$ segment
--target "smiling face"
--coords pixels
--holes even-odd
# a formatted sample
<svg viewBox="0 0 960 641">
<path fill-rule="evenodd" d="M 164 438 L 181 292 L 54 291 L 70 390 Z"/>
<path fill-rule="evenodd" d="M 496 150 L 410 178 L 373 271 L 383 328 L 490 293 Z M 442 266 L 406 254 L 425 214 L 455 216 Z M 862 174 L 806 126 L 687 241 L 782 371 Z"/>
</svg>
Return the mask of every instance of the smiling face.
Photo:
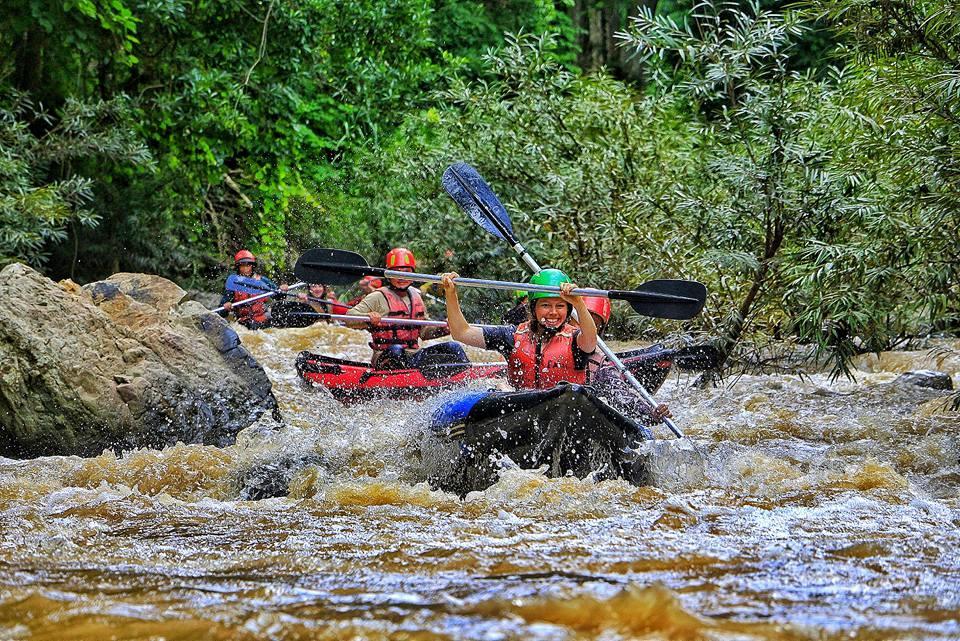
<svg viewBox="0 0 960 641">
<path fill-rule="evenodd" d="M 551 297 L 547 298 L 542 298 L 537 300 L 534 308 L 534 314 L 537 321 L 541 326 L 550 329 L 555 329 L 559 328 L 566 322 L 568 313 L 568 304 L 559 297 Z"/>
<path fill-rule="evenodd" d="M 401 289 L 405 289 L 414 284 L 412 280 L 392 278 L 388 280 L 394 288 Z M 413 267 L 396 267 L 393 271 L 413 272 Z"/>
</svg>

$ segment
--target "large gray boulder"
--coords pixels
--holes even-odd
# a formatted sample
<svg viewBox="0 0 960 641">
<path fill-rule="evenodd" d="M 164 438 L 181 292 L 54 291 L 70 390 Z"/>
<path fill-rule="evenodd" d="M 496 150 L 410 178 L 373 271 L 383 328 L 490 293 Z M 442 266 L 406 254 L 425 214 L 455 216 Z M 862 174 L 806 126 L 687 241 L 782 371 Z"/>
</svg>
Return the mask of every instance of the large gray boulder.
<svg viewBox="0 0 960 641">
<path fill-rule="evenodd" d="M 55 283 L 23 264 L 12 264 L 0 271 L 0 299 L 7 309 L 0 316 L 0 457 L 21 458 L 58 454 L 96 455 L 106 448 L 160 447 L 178 442 L 230 445 L 239 431 L 277 406 L 265 371 L 240 344 L 238 336 L 225 321 L 196 302 L 180 302 L 186 293 L 173 283 L 158 276 L 122 273 L 82 288 L 71 281 Z"/>
</svg>

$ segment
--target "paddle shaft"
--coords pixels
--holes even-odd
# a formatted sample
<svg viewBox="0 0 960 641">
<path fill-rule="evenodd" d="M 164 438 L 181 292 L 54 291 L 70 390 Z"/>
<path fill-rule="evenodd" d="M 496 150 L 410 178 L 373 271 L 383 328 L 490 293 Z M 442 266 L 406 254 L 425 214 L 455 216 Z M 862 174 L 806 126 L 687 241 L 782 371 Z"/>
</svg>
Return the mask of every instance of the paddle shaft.
<svg viewBox="0 0 960 641">
<path fill-rule="evenodd" d="M 535 273 L 540 272 L 541 268 L 536 261 L 483 200 L 478 197 L 472 187 L 455 172 L 452 172 L 459 184 L 468 192 L 487 218 L 520 256 L 530 269 Z M 653 411 L 658 405 L 646 389 L 633 375 L 598 334 L 597 339 L 597 345 L 614 366 L 618 369 L 624 379 L 636 389 Z M 668 418 L 664 417 L 663 421 L 676 437 L 683 438 L 685 434 Z M 579 294 L 579 289 L 572 292 Z M 580 294 L 593 296 L 597 294 Z"/>
<path fill-rule="evenodd" d="M 235 303 L 231 303 L 231 308 L 233 308 L 275 296 L 286 293 L 278 291 L 269 291 L 263 294 L 239 301 Z M 308 284 L 303 282 L 299 282 L 288 287 L 288 291 L 305 286 Z M 222 306 L 210 311 L 213 313 L 217 313 L 225 311 L 225 307 Z"/>
<path fill-rule="evenodd" d="M 365 321 L 369 322 L 369 317 L 365 315 L 353 315 L 313 312 L 292 312 L 290 316 L 312 317 L 327 320 L 340 320 L 350 322 L 361 322 Z M 381 324 L 387 324 L 411 326 L 434 327 L 447 327 L 447 323 L 443 321 L 413 319 L 409 319 L 396 317 L 383 317 L 379 320 Z M 478 327 L 495 327 L 490 325 L 478 325 Z"/>
<path fill-rule="evenodd" d="M 369 317 L 365 315 L 355 315 L 339 314 L 316 312 L 292 312 L 289 316 L 294 316 L 316 318 L 326 320 L 336 320 L 350 322 L 369 322 Z M 443 321 L 426 320 L 391 317 L 384 317 L 379 320 L 381 324 L 414 326 L 429 327 L 447 327 L 447 323 Z"/>
<path fill-rule="evenodd" d="M 302 264 L 308 268 L 316 268 L 360 276 L 373 275 L 383 278 L 405 280 L 417 282 L 442 282 L 442 275 L 398 271 L 366 265 L 306 261 Z M 626 290 L 604 290 L 592 288 L 575 288 L 569 294 L 574 295 L 616 299 L 637 300 L 647 302 L 672 302 L 687 303 L 694 300 L 688 297 L 656 292 L 642 292 Z M 561 292 L 561 287 L 514 282 L 459 277 L 453 280 L 455 284 L 463 286 L 504 290 L 521 290 L 557 294 Z"/>
</svg>

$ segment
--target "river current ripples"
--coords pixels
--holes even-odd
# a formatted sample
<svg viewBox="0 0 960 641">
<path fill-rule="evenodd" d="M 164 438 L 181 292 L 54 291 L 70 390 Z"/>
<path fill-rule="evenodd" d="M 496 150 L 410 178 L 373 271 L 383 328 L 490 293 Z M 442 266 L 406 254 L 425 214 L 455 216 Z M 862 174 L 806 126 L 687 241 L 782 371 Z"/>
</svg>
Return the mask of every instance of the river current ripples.
<svg viewBox="0 0 960 641">
<path fill-rule="evenodd" d="M 280 428 L 268 417 L 244 431 L 231 448 L 185 445 L 90 458 L 52 457 L 20 461 L 0 459 L 0 640 L 166 639 L 615 640 L 619 639 L 920 640 L 960 639 L 960 414 L 943 411 L 948 392 L 891 383 L 905 369 L 933 368 L 948 372 L 960 384 L 960 344 L 945 352 L 899 352 L 861 358 L 856 382 L 814 376 L 745 376 L 714 389 L 696 389 L 687 375 L 670 378 L 659 393 L 690 438 L 655 442 L 655 486 L 635 487 L 620 481 L 549 479 L 535 471 L 505 468 L 497 485 L 461 499 L 426 485 L 419 444 L 434 404 L 391 401 L 343 407 L 322 389 L 310 389 L 299 382 L 292 363 L 301 349 L 365 360 L 367 334 L 337 326 L 242 332 L 242 341 L 268 371 L 286 422 Z M 262 475 L 281 475 L 290 496 L 256 501 L 245 498 Z"/>
</svg>

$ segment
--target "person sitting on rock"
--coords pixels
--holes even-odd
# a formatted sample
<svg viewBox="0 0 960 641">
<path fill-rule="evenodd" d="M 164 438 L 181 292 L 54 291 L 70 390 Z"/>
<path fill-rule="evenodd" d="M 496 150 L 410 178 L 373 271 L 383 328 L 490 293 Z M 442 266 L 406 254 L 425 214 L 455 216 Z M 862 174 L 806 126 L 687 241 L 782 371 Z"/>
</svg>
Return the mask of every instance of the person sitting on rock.
<svg viewBox="0 0 960 641">
<path fill-rule="evenodd" d="M 413 281 L 399 278 L 389 278 L 387 286 L 382 286 L 367 295 L 347 313 L 351 315 L 370 317 L 368 321 L 347 324 L 352 327 L 366 327 L 373 335 L 369 346 L 373 349 L 372 366 L 383 369 L 419 368 L 430 364 L 445 363 L 469 363 L 461 344 L 446 342 L 421 348 L 420 341 L 441 337 L 450 334 L 446 327 L 405 326 L 398 324 L 384 324 L 380 322 L 384 317 L 423 320 L 428 319 L 426 308 L 418 289 L 412 286 Z M 413 272 L 417 264 L 414 255 L 410 250 L 401 247 L 392 249 L 386 256 L 385 263 L 387 270 Z"/>
<path fill-rule="evenodd" d="M 498 351 L 507 358 L 508 381 L 517 389 L 546 389 L 563 382 L 582 384 L 586 382 L 588 359 L 596 350 L 597 338 L 596 327 L 582 297 L 569 294 L 576 286 L 561 270 L 547 268 L 530 277 L 530 284 L 559 287 L 561 293 L 529 292 L 530 320 L 517 325 L 483 326 L 470 325 L 465 319 L 459 303 L 454 273 L 443 274 L 442 281 L 446 297 L 449 329 L 453 338 L 467 345 Z M 568 322 L 574 309 L 582 320 L 580 329 Z"/>
<path fill-rule="evenodd" d="M 249 304 L 236 305 L 242 301 L 258 295 L 257 294 L 225 290 L 221 298 L 220 304 L 224 309 L 220 314 L 226 318 L 232 311 L 238 323 L 252 330 L 270 327 L 270 317 L 265 303 L 266 299 L 261 299 Z M 236 273 L 247 278 L 260 281 L 265 291 L 272 290 L 287 291 L 288 287 L 285 283 L 279 286 L 268 278 L 255 272 L 257 260 L 253 253 L 243 248 L 234 255 L 234 262 Z"/>
</svg>

